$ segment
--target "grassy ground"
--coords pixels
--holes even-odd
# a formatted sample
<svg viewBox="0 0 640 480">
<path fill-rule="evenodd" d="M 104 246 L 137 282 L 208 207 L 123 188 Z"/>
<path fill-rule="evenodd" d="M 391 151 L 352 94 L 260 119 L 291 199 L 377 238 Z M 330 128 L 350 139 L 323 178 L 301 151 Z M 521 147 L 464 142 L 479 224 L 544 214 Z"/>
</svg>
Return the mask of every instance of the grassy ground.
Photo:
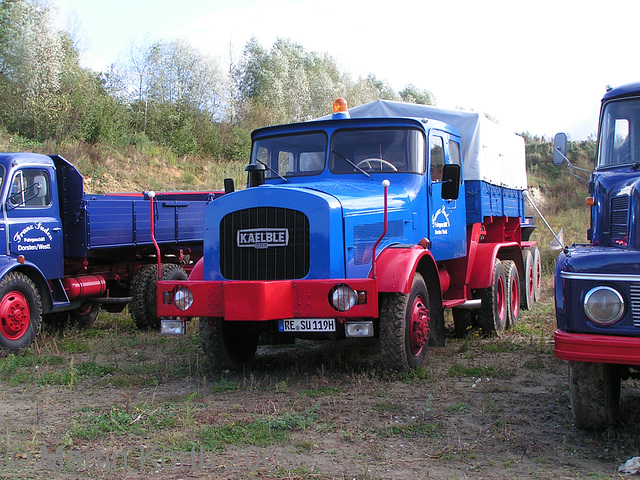
<svg viewBox="0 0 640 480">
<path fill-rule="evenodd" d="M 305 342 L 285 347 L 260 347 L 256 364 L 242 372 L 211 371 L 200 350 L 196 324 L 190 324 L 187 335 L 173 339 L 148 332 L 138 332 L 127 314 L 101 314 L 93 329 L 66 332 L 63 337 L 44 333 L 34 348 L 0 359 L 2 426 L 0 441 L 1 478 L 181 479 L 192 478 L 338 479 L 417 478 L 615 478 L 617 465 L 640 453 L 640 440 L 631 424 L 640 422 L 640 388 L 637 383 L 624 383 L 622 399 L 623 423 L 604 432 L 586 433 L 573 427 L 567 391 L 567 365 L 553 357 L 553 306 L 548 278 L 543 301 L 524 314 L 516 328 L 501 338 L 485 339 L 470 331 L 466 339 L 449 338 L 447 347 L 430 349 L 427 366 L 409 373 L 391 373 L 372 362 L 368 352 L 342 344 Z"/>
</svg>

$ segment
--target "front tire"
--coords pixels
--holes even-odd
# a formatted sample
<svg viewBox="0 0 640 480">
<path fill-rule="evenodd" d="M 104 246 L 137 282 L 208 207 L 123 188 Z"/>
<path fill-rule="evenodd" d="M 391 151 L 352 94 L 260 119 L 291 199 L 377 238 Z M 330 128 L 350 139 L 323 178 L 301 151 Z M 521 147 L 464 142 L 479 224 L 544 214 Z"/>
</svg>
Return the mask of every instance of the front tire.
<svg viewBox="0 0 640 480">
<path fill-rule="evenodd" d="M 156 282 L 158 279 L 158 272 L 157 265 L 153 264 L 141 266 L 134 276 L 131 287 L 133 298 L 131 305 L 131 314 L 136 325 L 141 330 L 160 330 L 161 320 L 157 317 L 156 290 Z M 174 264 L 163 264 L 161 267 L 161 276 L 162 280 L 188 280 L 187 274 L 180 265 Z"/>
<path fill-rule="evenodd" d="M 385 295 L 380 305 L 380 348 L 383 360 L 392 370 L 405 371 L 421 367 L 426 354 L 430 327 L 430 301 L 429 292 L 422 276 L 416 272 L 410 294 L 390 293 Z"/>
<path fill-rule="evenodd" d="M 600 430 L 612 425 L 616 419 L 619 407 L 621 376 L 617 373 L 615 365 L 583 362 L 572 362 L 569 366 L 569 381 L 571 404 L 577 427 L 588 430 Z"/>
<path fill-rule="evenodd" d="M 243 322 L 231 322 L 215 317 L 203 317 L 198 320 L 201 346 L 209 362 L 212 369 L 238 369 L 254 359 L 259 339 L 259 335 L 246 332 L 243 326 Z"/>
<path fill-rule="evenodd" d="M 25 275 L 19 272 L 10 272 L 0 282 L 0 350 L 16 351 L 32 344 L 39 332 L 41 321 L 41 297 L 33 281 Z"/>
</svg>

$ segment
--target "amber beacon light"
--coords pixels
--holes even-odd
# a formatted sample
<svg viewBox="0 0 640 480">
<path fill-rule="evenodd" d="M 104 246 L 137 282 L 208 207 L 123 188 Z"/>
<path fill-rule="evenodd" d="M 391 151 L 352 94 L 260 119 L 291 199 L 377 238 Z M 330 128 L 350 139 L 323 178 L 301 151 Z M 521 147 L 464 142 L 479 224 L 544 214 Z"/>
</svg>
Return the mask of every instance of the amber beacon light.
<svg viewBox="0 0 640 480">
<path fill-rule="evenodd" d="M 334 100 L 333 105 L 333 118 L 348 118 L 350 117 L 346 100 L 341 97 Z"/>
</svg>

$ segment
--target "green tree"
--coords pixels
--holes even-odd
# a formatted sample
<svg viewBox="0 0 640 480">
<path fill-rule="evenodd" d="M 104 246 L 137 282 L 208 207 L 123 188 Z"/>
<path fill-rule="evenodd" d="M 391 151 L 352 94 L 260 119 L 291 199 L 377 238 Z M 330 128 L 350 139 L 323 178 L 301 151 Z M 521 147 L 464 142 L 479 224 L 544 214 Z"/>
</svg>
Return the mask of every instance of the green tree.
<svg viewBox="0 0 640 480">
<path fill-rule="evenodd" d="M 406 102 L 427 105 L 435 105 L 436 103 L 434 95 L 428 90 L 419 89 L 412 84 L 408 84 L 404 89 L 399 92 L 401 99 Z"/>
</svg>

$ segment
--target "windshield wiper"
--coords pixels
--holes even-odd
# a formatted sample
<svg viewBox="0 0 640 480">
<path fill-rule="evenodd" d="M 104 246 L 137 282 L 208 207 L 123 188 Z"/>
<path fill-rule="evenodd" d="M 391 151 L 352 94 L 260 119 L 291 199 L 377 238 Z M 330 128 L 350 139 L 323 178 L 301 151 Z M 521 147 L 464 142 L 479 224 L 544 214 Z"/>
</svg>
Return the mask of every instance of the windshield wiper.
<svg viewBox="0 0 640 480">
<path fill-rule="evenodd" d="M 257 162 L 263 165 L 274 174 L 286 182 L 289 182 L 289 180 L 273 169 L 270 166 L 263 162 L 257 159 L 256 160 Z"/>
<path fill-rule="evenodd" d="M 368 177 L 370 177 L 370 174 L 357 165 L 346 157 L 334 150 L 332 150 L 332 153 L 338 156 L 343 159 L 356 169 Z"/>
</svg>

